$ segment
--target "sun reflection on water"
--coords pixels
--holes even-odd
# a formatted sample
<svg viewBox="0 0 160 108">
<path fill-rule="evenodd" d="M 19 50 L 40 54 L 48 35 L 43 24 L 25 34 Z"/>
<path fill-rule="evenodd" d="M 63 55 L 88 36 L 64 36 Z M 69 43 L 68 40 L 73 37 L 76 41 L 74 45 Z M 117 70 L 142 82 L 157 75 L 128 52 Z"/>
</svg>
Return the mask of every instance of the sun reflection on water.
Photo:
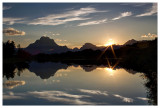
<svg viewBox="0 0 160 108">
<path fill-rule="evenodd" d="M 111 68 L 103 68 L 110 74 L 108 75 L 113 76 L 114 74 L 114 70 Z"/>
</svg>

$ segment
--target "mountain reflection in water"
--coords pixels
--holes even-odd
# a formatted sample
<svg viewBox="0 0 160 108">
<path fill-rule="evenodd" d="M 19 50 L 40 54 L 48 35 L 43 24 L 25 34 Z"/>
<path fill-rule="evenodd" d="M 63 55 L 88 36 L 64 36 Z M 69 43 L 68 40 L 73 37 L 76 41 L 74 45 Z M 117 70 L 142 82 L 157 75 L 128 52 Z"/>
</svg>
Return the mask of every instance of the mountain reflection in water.
<svg viewBox="0 0 160 108">
<path fill-rule="evenodd" d="M 44 100 L 41 104 L 68 104 L 98 104 L 121 105 L 126 104 L 128 105 L 133 104 L 138 105 L 143 104 L 147 104 L 146 101 L 150 104 L 156 104 L 157 98 L 155 88 L 149 88 L 154 86 L 155 83 L 151 83 L 152 81 L 151 77 L 150 77 L 145 74 L 137 74 L 140 76 L 139 79 L 145 78 L 148 82 L 144 84 L 148 91 L 147 97 L 139 96 L 133 93 L 134 94 L 127 93 L 128 94 L 126 97 L 125 91 L 133 91 L 137 85 L 142 82 L 134 81 L 133 75 L 136 75 L 137 71 L 132 69 L 128 69 L 122 68 L 117 65 L 113 70 L 105 64 L 98 65 L 86 64 L 72 64 L 74 63 L 67 64 L 63 64 L 59 62 L 43 62 L 45 63 L 32 62 L 30 63 L 26 62 L 22 63 L 9 63 L 11 64 L 5 63 L 3 65 L 3 74 L 4 80 L 3 84 L 5 89 L 3 94 L 4 104 L 10 103 L 17 104 L 9 101 L 11 99 L 22 99 L 23 101 L 24 96 L 35 96 L 31 99 L 38 98 L 46 100 L 52 103 L 48 103 Z M 21 81 L 14 81 L 14 77 L 17 76 L 23 76 L 28 68 L 30 73 L 33 73 L 40 78 L 44 80 L 48 80 L 52 79 L 52 83 L 56 84 L 61 82 L 61 80 L 64 80 L 64 84 L 60 86 L 61 85 L 55 85 L 54 88 L 58 86 L 60 90 L 53 90 L 48 88 L 44 89 L 40 83 L 41 88 L 36 90 L 31 90 L 21 93 L 15 92 L 18 88 L 27 86 L 29 82 L 21 79 Z M 124 78 L 130 80 L 131 78 L 132 82 L 124 81 L 119 81 Z M 122 91 L 122 95 L 119 93 L 113 93 L 117 90 Z M 101 70 L 108 76 L 102 75 Z M 84 80 L 89 82 L 83 83 L 80 82 Z M 126 78 L 131 73 L 130 79 Z M 88 84 L 93 88 L 87 88 Z M 14 91 L 15 93 L 8 91 L 8 89 Z M 63 77 L 69 75 L 67 74 L 71 75 L 67 78 Z M 82 73 L 82 68 L 86 73 Z M 91 72 L 95 73 L 93 77 Z M 81 74 L 85 74 L 83 78 Z M 143 103 L 138 102 L 139 99 Z M 129 72 L 124 74 L 124 71 Z M 70 85 L 64 85 L 66 84 L 70 83 Z M 114 81 L 119 80 L 117 83 Z M 72 71 L 72 74 L 68 73 Z M 14 87 L 10 87 L 13 85 L 14 83 Z M 103 83 L 105 85 L 99 85 Z M 124 86 L 126 89 L 123 90 Z M 130 85 L 134 83 L 135 85 Z M 134 95 L 137 96 L 133 98 Z M 59 80 L 58 77 L 61 77 Z M 107 77 L 111 76 L 111 78 Z M 11 79 L 13 80 L 9 82 Z M 33 86 L 30 88 L 34 88 Z M 127 88 L 131 88 L 129 89 L 127 90 Z M 92 82 L 91 84 L 90 79 Z M 66 88 L 69 87 L 70 89 Z"/>
</svg>

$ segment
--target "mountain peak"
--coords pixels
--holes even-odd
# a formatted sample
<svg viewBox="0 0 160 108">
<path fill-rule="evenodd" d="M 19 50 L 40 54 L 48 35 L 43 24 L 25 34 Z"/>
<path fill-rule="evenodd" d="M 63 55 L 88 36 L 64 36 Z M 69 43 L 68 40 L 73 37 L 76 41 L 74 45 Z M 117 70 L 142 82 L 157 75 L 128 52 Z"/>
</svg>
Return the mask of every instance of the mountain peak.
<svg viewBox="0 0 160 108">
<path fill-rule="evenodd" d="M 36 43 L 40 45 L 41 46 L 58 46 L 53 39 L 48 38 L 50 37 L 42 36 L 40 39 L 35 42 Z"/>
<path fill-rule="evenodd" d="M 95 46 L 93 47 L 97 46 L 92 44 L 92 43 L 86 43 L 82 46 L 88 46 L 86 47 Z"/>
<path fill-rule="evenodd" d="M 97 46 L 90 43 L 85 43 L 80 49 L 80 50 L 89 49 L 97 50 L 98 47 Z"/>
<path fill-rule="evenodd" d="M 65 46 L 60 46 L 56 44 L 54 40 L 49 38 L 50 37 L 43 36 L 38 40 L 37 40 L 33 43 L 29 45 L 26 49 L 26 51 L 27 51 L 32 54 L 45 53 L 57 53 L 64 52 L 70 50 Z"/>
<path fill-rule="evenodd" d="M 50 39 L 50 38 L 46 36 L 43 36 L 39 39 L 41 40 L 46 39 Z"/>
<path fill-rule="evenodd" d="M 132 40 L 128 40 L 124 45 L 131 45 L 135 43 L 136 43 L 138 42 L 134 39 L 130 39 Z"/>
</svg>

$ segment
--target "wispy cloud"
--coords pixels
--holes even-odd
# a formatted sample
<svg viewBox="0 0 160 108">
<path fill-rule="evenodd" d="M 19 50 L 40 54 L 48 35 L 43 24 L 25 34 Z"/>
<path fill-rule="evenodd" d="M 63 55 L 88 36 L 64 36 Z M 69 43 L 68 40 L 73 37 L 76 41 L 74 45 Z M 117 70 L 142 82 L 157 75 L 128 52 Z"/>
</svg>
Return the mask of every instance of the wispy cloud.
<svg viewBox="0 0 160 108">
<path fill-rule="evenodd" d="M 157 3 L 153 3 L 152 7 L 149 9 L 144 13 L 143 13 L 135 16 L 137 17 L 150 16 L 151 16 L 157 13 Z"/>
<path fill-rule="evenodd" d="M 122 101 L 130 103 L 133 102 L 133 99 L 131 98 L 124 97 L 120 95 L 116 94 L 114 94 L 114 96 L 122 99 Z"/>
<path fill-rule="evenodd" d="M 54 40 L 57 42 L 66 42 L 68 40 L 56 39 Z"/>
<path fill-rule="evenodd" d="M 50 32 L 46 31 L 43 36 L 57 36 L 62 35 L 60 33 L 52 32 Z"/>
<path fill-rule="evenodd" d="M 150 99 L 143 97 L 137 97 L 138 99 L 146 101 Z"/>
<path fill-rule="evenodd" d="M 24 31 L 20 31 L 13 28 L 7 28 L 3 30 L 4 35 L 7 36 L 20 36 L 18 35 L 22 36 L 26 34 L 25 33 Z"/>
<path fill-rule="evenodd" d="M 51 14 L 47 16 L 38 18 L 33 20 L 33 21 L 27 24 L 38 25 L 57 25 L 64 24 L 68 22 L 83 20 L 86 20 L 91 18 L 86 18 L 86 16 L 92 13 L 104 12 L 108 12 L 106 11 L 100 11 L 95 9 L 95 8 L 88 7 L 86 8 L 81 8 L 78 10 L 71 10 L 61 14 Z"/>
<path fill-rule="evenodd" d="M 24 23 L 24 21 L 25 23 L 24 18 L 18 18 L 6 17 L 7 18 L 3 18 L 3 24 L 10 25 L 12 25 L 16 23 Z"/>
<path fill-rule="evenodd" d="M 57 18 L 55 19 L 50 17 L 46 18 L 48 17 L 41 19 L 36 19 L 32 22 L 28 23 L 30 25 L 57 25 L 64 24 L 68 22 L 82 20 L 86 20 L 90 18 L 82 18 L 78 17 L 72 18 L 68 18 L 63 20 L 58 18 L 57 20 Z"/>
<path fill-rule="evenodd" d="M 106 91 L 93 90 L 81 89 L 79 89 L 79 91 L 90 94 L 101 95 L 109 96 L 108 95 Z"/>
<path fill-rule="evenodd" d="M 142 35 L 141 38 L 156 38 L 158 36 L 155 34 L 147 33 L 149 34 Z"/>
<path fill-rule="evenodd" d="M 81 23 L 77 26 L 82 26 L 93 25 L 100 24 L 107 23 L 107 21 L 106 23 L 107 19 L 104 19 L 100 20 L 92 21 Z"/>
<path fill-rule="evenodd" d="M 54 35 L 54 33 L 51 35 L 56 36 L 61 35 L 59 33 L 55 33 Z"/>
<path fill-rule="evenodd" d="M 132 14 L 132 12 L 124 12 L 120 14 L 121 15 L 112 19 L 112 20 L 116 20 L 129 16 L 133 15 Z"/>
<path fill-rule="evenodd" d="M 12 89 L 18 86 L 25 85 L 25 81 L 7 81 L 3 83 L 3 87 L 5 88 Z"/>
<path fill-rule="evenodd" d="M 10 6 L 3 6 L 3 10 L 7 10 L 13 8 Z"/>
</svg>

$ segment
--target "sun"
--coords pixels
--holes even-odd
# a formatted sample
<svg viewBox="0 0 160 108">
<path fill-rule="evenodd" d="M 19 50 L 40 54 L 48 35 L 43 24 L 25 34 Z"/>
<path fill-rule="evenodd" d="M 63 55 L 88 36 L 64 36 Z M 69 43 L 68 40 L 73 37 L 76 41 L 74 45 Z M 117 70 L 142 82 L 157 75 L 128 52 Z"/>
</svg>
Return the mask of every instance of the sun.
<svg viewBox="0 0 160 108">
<path fill-rule="evenodd" d="M 116 43 L 113 42 L 115 41 L 111 39 L 110 39 L 109 40 L 105 45 L 106 46 L 110 46 Z"/>
</svg>

